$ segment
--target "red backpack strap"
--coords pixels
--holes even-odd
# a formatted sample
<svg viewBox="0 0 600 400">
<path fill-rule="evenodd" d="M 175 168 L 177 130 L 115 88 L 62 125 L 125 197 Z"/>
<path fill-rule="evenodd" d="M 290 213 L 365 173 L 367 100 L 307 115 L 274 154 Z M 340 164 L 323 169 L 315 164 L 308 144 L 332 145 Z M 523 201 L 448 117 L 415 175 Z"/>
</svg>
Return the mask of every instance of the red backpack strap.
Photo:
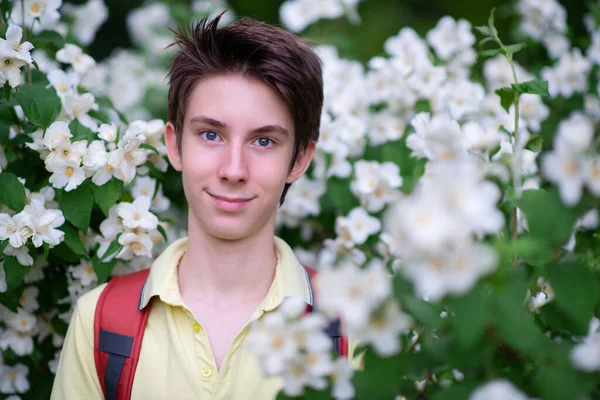
<svg viewBox="0 0 600 400">
<path fill-rule="evenodd" d="M 113 278 L 105 288 L 101 294 L 96 307 L 94 323 L 94 353 L 96 368 L 100 384 L 106 400 L 130 400 L 134 376 L 139 357 L 144 331 L 151 308 L 150 304 L 140 311 L 142 290 L 150 271 L 146 269 L 134 273 Z"/>
<path fill-rule="evenodd" d="M 347 337 L 342 334 L 342 324 L 341 317 L 331 322 L 331 324 L 324 330 L 333 341 L 334 349 L 340 356 L 347 357 L 348 355 L 348 342 Z M 306 312 L 309 313 L 313 311 L 316 307 L 316 295 L 313 289 L 313 281 L 318 274 L 317 270 L 310 267 L 304 266 L 308 274 L 309 280 L 309 287 L 311 298 L 313 301 L 313 305 L 308 305 Z"/>
</svg>

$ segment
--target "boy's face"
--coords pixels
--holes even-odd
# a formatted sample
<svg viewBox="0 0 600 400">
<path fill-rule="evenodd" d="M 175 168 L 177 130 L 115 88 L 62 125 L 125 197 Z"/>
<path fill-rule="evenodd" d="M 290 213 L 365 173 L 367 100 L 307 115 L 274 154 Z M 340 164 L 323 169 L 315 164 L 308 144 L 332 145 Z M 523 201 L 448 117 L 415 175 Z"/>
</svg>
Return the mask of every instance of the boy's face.
<svg viewBox="0 0 600 400">
<path fill-rule="evenodd" d="M 241 239 L 265 229 L 274 229 L 275 215 L 285 183 L 293 183 L 308 169 L 314 150 L 314 144 L 303 154 L 299 154 L 291 172 L 289 168 L 294 148 L 294 121 L 285 103 L 275 92 L 262 82 L 239 75 L 218 75 L 202 79 L 192 90 L 184 118 L 181 154 L 177 148 L 174 126 L 169 122 L 166 127 L 165 136 L 169 158 L 174 168 L 182 172 L 183 185 L 192 215 L 199 227 L 211 235 L 226 240 Z"/>
</svg>

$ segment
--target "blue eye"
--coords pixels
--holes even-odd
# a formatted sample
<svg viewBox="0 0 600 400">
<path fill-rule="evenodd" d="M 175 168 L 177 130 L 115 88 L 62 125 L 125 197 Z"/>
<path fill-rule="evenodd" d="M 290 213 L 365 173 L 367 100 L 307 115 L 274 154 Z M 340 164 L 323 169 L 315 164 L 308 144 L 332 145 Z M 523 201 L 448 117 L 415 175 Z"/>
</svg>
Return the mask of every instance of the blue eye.
<svg viewBox="0 0 600 400">
<path fill-rule="evenodd" d="M 257 140 L 259 141 L 257 141 L 260 147 L 267 147 L 274 142 L 269 138 L 265 137 L 262 137 Z"/>
<path fill-rule="evenodd" d="M 212 131 L 204 131 L 200 134 L 203 135 L 206 140 L 210 141 L 214 141 L 218 139 L 218 135 L 216 132 Z"/>
</svg>

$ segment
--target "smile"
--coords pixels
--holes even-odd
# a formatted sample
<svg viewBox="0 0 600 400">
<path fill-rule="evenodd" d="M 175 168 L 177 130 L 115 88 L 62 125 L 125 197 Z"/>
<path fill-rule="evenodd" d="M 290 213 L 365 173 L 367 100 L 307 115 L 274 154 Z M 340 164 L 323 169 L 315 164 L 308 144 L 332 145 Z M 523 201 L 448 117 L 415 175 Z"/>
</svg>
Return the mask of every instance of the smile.
<svg viewBox="0 0 600 400">
<path fill-rule="evenodd" d="M 231 212 L 238 211 L 244 208 L 253 198 L 231 198 L 220 196 L 214 195 L 207 192 L 216 206 L 222 210 Z"/>
</svg>

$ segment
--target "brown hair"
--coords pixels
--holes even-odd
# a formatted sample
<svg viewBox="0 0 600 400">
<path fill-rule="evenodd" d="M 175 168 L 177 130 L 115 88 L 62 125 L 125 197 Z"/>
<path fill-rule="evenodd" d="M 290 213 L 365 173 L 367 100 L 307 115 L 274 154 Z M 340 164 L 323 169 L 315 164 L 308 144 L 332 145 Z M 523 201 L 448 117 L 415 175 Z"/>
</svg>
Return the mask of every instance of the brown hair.
<svg viewBox="0 0 600 400">
<path fill-rule="evenodd" d="M 195 85 L 199 80 L 212 75 L 231 74 L 240 74 L 259 80 L 278 93 L 287 105 L 294 120 L 295 138 L 291 169 L 299 153 L 305 151 L 310 143 L 318 141 L 323 98 L 322 70 L 320 60 L 314 51 L 296 36 L 280 28 L 252 19 L 247 18 L 234 22 L 227 26 L 219 28 L 218 24 L 223 13 L 211 20 L 205 18 L 192 25 L 175 32 L 175 42 L 171 44 L 180 48 L 171 60 L 169 75 L 168 118 L 174 124 L 178 147 L 181 152 L 182 133 L 185 113 L 190 95 Z M 290 185 L 286 184 L 279 203 L 282 204 Z"/>
</svg>

